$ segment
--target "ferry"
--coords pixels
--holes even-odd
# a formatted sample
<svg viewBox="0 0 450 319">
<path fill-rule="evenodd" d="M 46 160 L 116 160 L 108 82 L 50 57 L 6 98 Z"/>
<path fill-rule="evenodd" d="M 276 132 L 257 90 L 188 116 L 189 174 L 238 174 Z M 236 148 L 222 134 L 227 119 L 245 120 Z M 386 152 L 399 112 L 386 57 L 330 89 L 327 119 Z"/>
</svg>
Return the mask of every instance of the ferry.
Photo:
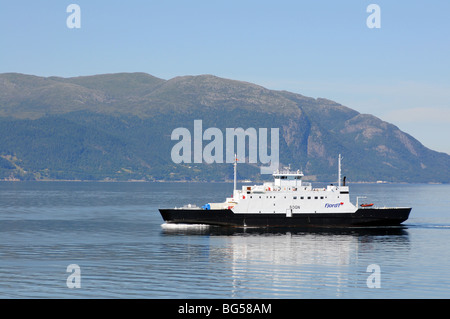
<svg viewBox="0 0 450 319">
<path fill-rule="evenodd" d="M 200 207 L 190 204 L 180 207 L 164 209 L 159 209 L 161 216 L 166 223 L 211 225 L 216 226 L 247 227 L 344 227 L 377 226 L 398 226 L 407 220 L 411 211 L 412 207 L 376 207 L 373 203 L 358 205 L 359 196 L 356 205 L 350 202 L 349 186 L 345 185 L 345 176 L 341 182 L 341 154 L 338 158 L 338 181 L 337 185 L 330 184 L 322 188 L 313 188 L 311 184 L 302 180 L 303 176 L 302 171 L 278 170 L 273 173 L 273 182 L 266 182 L 261 185 L 245 185 L 240 189 L 236 188 L 237 157 L 234 163 L 234 186 L 233 195 L 220 203 L 208 203 Z"/>
</svg>

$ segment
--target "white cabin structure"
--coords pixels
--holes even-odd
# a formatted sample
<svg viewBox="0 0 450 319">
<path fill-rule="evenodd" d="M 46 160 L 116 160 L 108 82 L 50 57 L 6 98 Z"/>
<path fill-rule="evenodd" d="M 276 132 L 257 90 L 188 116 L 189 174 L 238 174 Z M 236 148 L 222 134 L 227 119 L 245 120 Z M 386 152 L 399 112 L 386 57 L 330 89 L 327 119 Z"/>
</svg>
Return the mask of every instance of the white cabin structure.
<svg viewBox="0 0 450 319">
<path fill-rule="evenodd" d="M 357 207 L 350 202 L 349 193 L 349 186 L 341 185 L 340 178 L 341 157 L 339 154 L 339 178 L 338 185 L 329 185 L 324 188 L 312 188 L 311 183 L 301 181 L 304 175 L 301 171 L 279 170 L 273 173 L 274 182 L 266 182 L 261 185 L 244 185 L 240 190 L 236 189 L 236 181 L 234 189 L 233 197 L 227 198 L 224 203 L 208 203 L 208 209 L 231 209 L 235 214 L 244 213 L 246 214 L 251 213 L 258 214 L 263 213 L 284 214 L 290 218 L 293 214 L 312 213 L 343 213 L 356 212 Z"/>
</svg>

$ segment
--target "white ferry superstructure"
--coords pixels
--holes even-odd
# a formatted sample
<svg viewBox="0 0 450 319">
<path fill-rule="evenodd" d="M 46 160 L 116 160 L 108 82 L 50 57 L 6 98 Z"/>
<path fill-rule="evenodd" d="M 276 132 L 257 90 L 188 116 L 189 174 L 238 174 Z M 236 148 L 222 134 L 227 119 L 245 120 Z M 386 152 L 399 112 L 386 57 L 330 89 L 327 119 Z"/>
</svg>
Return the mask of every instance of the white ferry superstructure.
<svg viewBox="0 0 450 319">
<path fill-rule="evenodd" d="M 274 182 L 266 182 L 261 185 L 245 185 L 240 189 L 236 189 L 236 175 L 237 160 L 234 164 L 234 187 L 233 196 L 220 203 L 208 203 L 200 207 L 190 205 L 179 208 L 165 209 L 159 209 L 163 219 L 168 223 L 207 224 L 207 225 L 271 227 L 340 226 L 392 226 L 399 225 L 408 219 L 411 207 L 375 207 L 371 204 L 355 205 L 350 201 L 349 186 L 345 186 L 345 176 L 341 185 L 341 158 L 339 154 L 338 165 L 338 181 L 337 185 L 330 184 L 323 188 L 313 188 L 311 184 L 303 181 L 303 175 L 302 171 L 279 170 L 273 173 Z"/>
</svg>

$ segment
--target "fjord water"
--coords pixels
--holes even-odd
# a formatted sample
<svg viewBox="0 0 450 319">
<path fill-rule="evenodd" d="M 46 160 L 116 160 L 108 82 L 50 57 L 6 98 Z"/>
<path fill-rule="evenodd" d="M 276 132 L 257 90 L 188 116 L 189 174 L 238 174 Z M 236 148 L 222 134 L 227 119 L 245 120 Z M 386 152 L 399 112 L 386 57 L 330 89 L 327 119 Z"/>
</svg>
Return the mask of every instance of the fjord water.
<svg viewBox="0 0 450 319">
<path fill-rule="evenodd" d="M 187 203 L 203 204 L 207 202 L 221 201 L 232 193 L 232 185 L 224 183 L 108 183 L 83 182 L 0 182 L 0 298 L 353 298 L 450 298 L 450 185 L 400 184 L 350 184 L 352 203 L 361 195 L 379 206 L 413 206 L 413 211 L 403 227 L 377 228 L 275 230 L 257 229 L 226 229 L 199 226 L 183 227 L 164 226 L 157 208 L 180 206 Z M 68 288 L 67 280 L 73 273 L 66 269 L 71 264 L 79 265 L 80 288 Z M 377 265 L 379 270 L 374 272 L 371 265 Z"/>
</svg>

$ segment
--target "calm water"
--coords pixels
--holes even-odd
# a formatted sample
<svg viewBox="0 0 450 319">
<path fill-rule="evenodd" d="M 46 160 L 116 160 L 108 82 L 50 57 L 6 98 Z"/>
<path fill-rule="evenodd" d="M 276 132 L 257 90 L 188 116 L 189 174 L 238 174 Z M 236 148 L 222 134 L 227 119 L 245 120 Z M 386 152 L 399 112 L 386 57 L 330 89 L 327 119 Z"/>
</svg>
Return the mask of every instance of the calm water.
<svg viewBox="0 0 450 319">
<path fill-rule="evenodd" d="M 186 203 L 204 204 L 209 201 L 220 201 L 231 194 L 232 185 L 226 184 L 38 182 L 0 182 L 0 298 L 450 298 L 450 185 L 351 184 L 352 202 L 356 195 L 367 195 L 370 202 L 388 206 L 413 206 L 412 213 L 404 228 L 313 231 L 298 230 L 270 232 L 263 230 L 247 229 L 234 231 L 203 227 L 173 228 L 162 227 L 163 222 L 158 212 L 159 207 L 181 206 Z M 80 266 L 80 288 L 68 289 L 66 280 L 73 273 L 65 271 L 70 263 Z M 368 288 L 367 281 L 372 272 L 367 272 L 367 267 L 374 264 L 379 266 L 379 288 Z"/>
</svg>

